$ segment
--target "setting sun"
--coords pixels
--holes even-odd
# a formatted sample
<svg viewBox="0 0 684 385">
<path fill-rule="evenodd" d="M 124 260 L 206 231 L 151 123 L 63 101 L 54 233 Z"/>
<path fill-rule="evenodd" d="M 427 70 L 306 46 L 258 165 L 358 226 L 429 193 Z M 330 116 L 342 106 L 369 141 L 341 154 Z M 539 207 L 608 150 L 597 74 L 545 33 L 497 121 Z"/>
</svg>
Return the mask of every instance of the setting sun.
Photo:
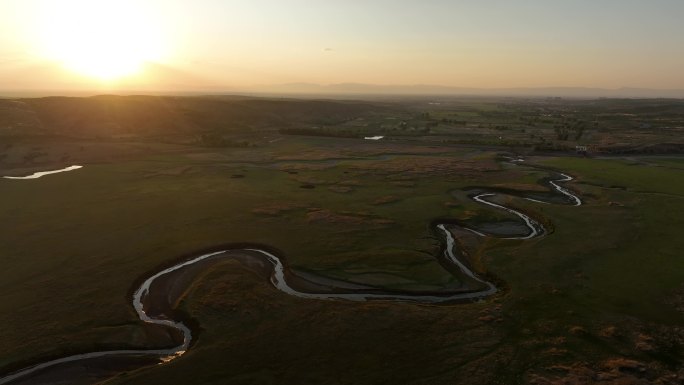
<svg viewBox="0 0 684 385">
<path fill-rule="evenodd" d="M 72 0 L 46 6 L 43 18 L 43 32 L 40 38 L 42 54 L 49 58 L 62 64 L 65 68 L 78 74 L 99 79 L 103 81 L 112 81 L 138 73 L 146 62 L 157 61 L 161 59 L 163 48 L 160 28 L 148 12 L 140 6 L 131 1 L 99 2 L 80 0 Z"/>
</svg>

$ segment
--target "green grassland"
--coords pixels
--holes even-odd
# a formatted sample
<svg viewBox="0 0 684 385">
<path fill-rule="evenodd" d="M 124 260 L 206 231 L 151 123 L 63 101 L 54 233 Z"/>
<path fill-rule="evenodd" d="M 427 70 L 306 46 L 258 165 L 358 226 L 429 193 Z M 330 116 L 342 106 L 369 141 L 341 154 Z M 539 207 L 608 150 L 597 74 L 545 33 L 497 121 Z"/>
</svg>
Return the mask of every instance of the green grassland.
<svg viewBox="0 0 684 385">
<path fill-rule="evenodd" d="M 144 343 L 127 295 L 135 279 L 163 263 L 186 253 L 213 245 L 236 242 L 263 243 L 281 250 L 295 268 L 323 271 L 331 276 L 376 272 L 385 274 L 386 285 L 445 285 L 452 277 L 435 263 L 432 255 L 439 245 L 429 230 L 429 219 L 444 214 L 443 202 L 450 200 L 447 189 L 458 186 L 439 177 L 427 178 L 412 187 L 395 187 L 381 174 L 358 175 L 362 171 L 344 165 L 311 171 L 301 170 L 294 176 L 275 167 L 225 164 L 193 161 L 189 155 L 153 156 L 148 160 L 92 165 L 73 173 L 30 181 L 3 181 L 1 212 L 7 220 L 2 236 L 4 269 L 2 311 L 7 341 L 1 353 L 4 364 L 58 351 L 88 349 L 95 343 L 113 344 Z M 354 179 L 352 192 L 339 193 L 326 189 L 347 179 Z M 381 205 L 372 202 L 391 193 L 401 200 Z M 330 218 L 310 219 L 315 209 L 336 214 Z M 316 189 L 301 189 L 302 180 L 316 180 Z M 173 174 L 179 165 L 192 167 L 179 175 Z M 418 203 L 424 213 L 417 217 L 411 207 Z M 394 211 L 391 206 L 404 207 Z M 53 304 L 44 309 L 45 302 Z"/>
<path fill-rule="evenodd" d="M 0 373 L 49 357 L 102 349 L 164 346 L 170 343 L 166 333 L 140 324 L 129 302 L 134 282 L 182 256 L 214 245 L 249 242 L 277 249 L 296 271 L 401 290 L 429 290 L 459 287 L 459 279 L 446 272 L 433 257 L 441 245 L 429 225 L 436 218 L 458 219 L 473 224 L 515 219 L 507 213 L 477 204 L 467 197 L 471 187 L 545 191 L 539 183 L 549 172 L 524 166 L 528 163 L 563 170 L 578 178 L 570 186 L 587 201 L 580 207 L 538 204 L 507 195 L 494 198 L 542 220 L 552 233 L 544 238 L 526 241 L 488 239 L 467 242 L 471 264 L 499 284 L 502 293 L 483 302 L 453 306 L 313 301 L 292 298 L 272 288 L 262 276 L 234 263 L 219 264 L 200 276 L 178 306 L 202 327 L 198 341 L 184 357 L 166 366 L 125 373 L 106 383 L 233 383 L 432 384 L 588 382 L 592 380 L 675 383 L 682 370 L 684 292 L 681 260 L 684 186 L 681 136 L 684 104 L 676 100 L 585 100 L 482 98 L 396 99 L 372 102 L 208 97 L 103 96 L 88 98 L 3 99 L 0 103 L 0 171 L 16 175 L 71 164 L 85 164 L 81 170 L 28 181 L 0 180 L 0 261 Z M 531 155 L 523 165 L 499 161 L 501 152 Z M 574 157 L 575 144 L 589 145 L 593 158 Z M 386 135 L 380 143 L 360 140 L 365 135 Z"/>
<path fill-rule="evenodd" d="M 395 145 L 373 149 L 361 141 L 297 137 L 254 149 L 211 149 L 190 147 L 170 153 L 153 153 L 123 161 L 88 164 L 81 170 L 28 181 L 0 180 L 0 215 L 3 221 L 0 281 L 0 368 L 63 354 L 118 347 L 146 347 L 169 343 L 165 337 L 140 325 L 130 304 L 130 289 L 136 280 L 179 256 L 214 245 L 238 242 L 262 243 L 279 250 L 296 270 L 399 289 L 430 289 L 459 284 L 434 259 L 440 243 L 429 228 L 430 221 L 441 216 L 478 222 L 512 218 L 506 214 L 474 203 L 460 190 L 471 185 L 534 189 L 547 172 L 496 162 L 496 152 L 460 148 Z M 677 310 L 677 290 L 682 290 L 684 186 L 679 158 L 655 161 L 584 159 L 558 157 L 527 160 L 578 176 L 572 187 L 587 200 L 584 206 L 541 205 L 511 197 L 512 204 L 550 222 L 555 232 L 539 240 L 526 241 L 486 239 L 473 254 L 473 262 L 502 281 L 503 293 L 483 302 L 450 306 L 426 306 L 397 303 L 354 303 L 304 300 L 277 292 L 265 279 L 234 263 L 218 264 L 194 283 L 179 306 L 203 328 L 196 345 L 184 356 L 168 365 L 121 374 L 107 384 L 195 383 L 202 384 L 300 383 L 351 384 L 534 383 L 535 379 L 569 377 L 580 364 L 600 374 L 603 362 L 617 358 L 636 360 L 646 369 L 622 374 L 649 381 L 680 369 L 683 314 Z"/>
</svg>

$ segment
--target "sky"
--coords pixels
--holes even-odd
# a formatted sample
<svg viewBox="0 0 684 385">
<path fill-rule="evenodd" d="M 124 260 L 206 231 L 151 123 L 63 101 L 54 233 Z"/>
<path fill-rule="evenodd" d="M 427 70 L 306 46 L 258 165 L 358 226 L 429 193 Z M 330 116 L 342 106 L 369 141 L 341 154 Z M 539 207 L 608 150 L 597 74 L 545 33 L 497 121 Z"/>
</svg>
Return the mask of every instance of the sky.
<svg viewBox="0 0 684 385">
<path fill-rule="evenodd" d="M 546 87 L 571 87 L 684 89 L 684 22 L 684 0 L 570 0 L 247 0 L 0 0 L 0 90 L 37 90 L 122 89 L 180 91 L 203 90 L 235 90 L 288 83 L 412 85 L 417 84 L 481 88 Z"/>
</svg>

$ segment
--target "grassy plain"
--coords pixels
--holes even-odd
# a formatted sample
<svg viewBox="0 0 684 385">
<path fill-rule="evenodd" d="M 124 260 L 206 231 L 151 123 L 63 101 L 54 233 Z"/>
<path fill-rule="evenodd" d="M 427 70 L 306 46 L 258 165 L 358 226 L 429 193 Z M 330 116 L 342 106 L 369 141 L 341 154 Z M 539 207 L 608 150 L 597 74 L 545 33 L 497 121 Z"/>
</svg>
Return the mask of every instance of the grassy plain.
<svg viewBox="0 0 684 385">
<path fill-rule="evenodd" d="M 142 326 L 130 304 L 130 290 L 135 281 L 179 256 L 214 245 L 235 242 L 263 243 L 279 250 L 295 269 L 392 288 L 419 289 L 456 286 L 458 282 L 434 261 L 440 243 L 428 226 L 434 218 L 458 218 L 476 223 L 510 218 L 507 214 L 473 203 L 461 189 L 475 185 L 539 190 L 537 183 L 547 172 L 498 162 L 497 150 L 405 141 L 370 142 L 354 139 L 296 136 L 271 135 L 253 148 L 208 148 L 192 144 L 92 143 L 85 150 L 69 147 L 67 163 L 83 161 L 85 169 L 28 181 L 0 180 L 0 246 L 0 372 L 46 357 L 120 347 L 152 347 L 170 343 L 167 334 Z M 304 300 L 285 295 L 248 269 L 230 262 L 214 267 L 195 282 L 178 305 L 203 328 L 195 346 L 184 356 L 168 365 L 122 373 L 106 384 L 272 384 L 295 383 L 340 384 L 533 384 L 605 382 L 674 384 L 681 380 L 684 337 L 683 237 L 684 187 L 682 160 L 677 157 L 588 158 L 536 156 L 526 162 L 559 169 L 578 177 L 570 186 L 586 200 L 585 206 L 542 205 L 510 197 L 510 203 L 550 222 L 553 233 L 539 240 L 523 241 L 488 239 L 474 249 L 472 263 L 501 280 L 503 293 L 485 301 L 451 306 L 426 306 L 397 303 L 354 303 Z M 45 153 L 61 146 L 32 141 L 16 143 L 6 154 Z M 43 164 L 5 167 L 6 172 L 23 172 Z M 46 163 L 63 156 L 55 152 Z"/>
<path fill-rule="evenodd" d="M 4 265 L 2 313 L 9 339 L 2 354 L 4 364 L 58 351 L 80 350 L 93 344 L 118 346 L 132 343 L 145 344 L 127 296 L 134 279 L 164 262 L 186 253 L 212 245 L 235 242 L 264 243 L 281 250 L 295 268 L 320 271 L 331 276 L 376 275 L 377 283 L 389 286 L 440 286 L 448 284 L 452 279 L 432 258 L 439 244 L 429 231 L 429 220 L 445 213 L 444 203 L 450 200 L 448 189 L 473 180 L 456 176 L 446 180 L 436 173 L 413 185 L 395 186 L 391 179 L 398 174 L 381 169 L 368 173 L 355 160 L 325 165 L 326 161 L 243 163 L 238 154 L 190 151 L 184 154 L 153 156 L 143 160 L 89 165 L 78 171 L 35 180 L 2 182 L 2 216 L 9 219 L 2 237 Z M 331 186 L 349 186 L 354 190 L 342 193 L 330 190 Z M 426 162 L 421 171 L 440 164 L 438 159 Z M 418 215 L 410 208 L 420 203 L 424 214 Z M 397 202 L 377 203 L 391 194 Z M 52 304 L 48 310 L 40 306 L 44 300 Z M 373 163 L 398 164 L 393 159 Z M 315 184 L 315 189 L 300 188 L 304 184 Z M 285 143 L 280 155 L 287 154 L 289 149 Z M 215 160 L 215 156 L 226 156 L 225 162 Z"/>
</svg>

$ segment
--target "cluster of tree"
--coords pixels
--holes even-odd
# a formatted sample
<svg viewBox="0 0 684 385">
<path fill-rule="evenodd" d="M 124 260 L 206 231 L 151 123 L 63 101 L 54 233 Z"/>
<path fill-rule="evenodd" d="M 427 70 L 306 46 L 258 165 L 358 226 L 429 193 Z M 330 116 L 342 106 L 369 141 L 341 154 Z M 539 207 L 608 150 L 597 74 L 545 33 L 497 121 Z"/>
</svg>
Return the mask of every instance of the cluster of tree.
<svg viewBox="0 0 684 385">
<path fill-rule="evenodd" d="M 463 120 L 450 119 L 446 118 L 442 118 L 441 121 L 441 122 L 445 124 L 460 125 L 465 126 L 467 123 L 467 121 Z"/>
<path fill-rule="evenodd" d="M 557 136 L 557 139 L 563 141 L 569 140 L 568 139 L 569 135 L 569 131 L 565 128 L 555 127 L 554 130 Z"/>
<path fill-rule="evenodd" d="M 429 133 L 431 128 L 439 126 L 439 122 L 435 121 L 431 121 L 423 123 L 413 121 L 411 125 L 407 121 L 402 121 L 396 125 L 383 125 L 383 124 L 364 127 L 363 132 L 359 131 L 359 136 L 367 136 L 368 134 L 391 133 L 391 134 L 409 136 L 421 133 Z M 418 126 L 422 124 L 422 128 Z"/>
<path fill-rule="evenodd" d="M 408 127 L 410 128 L 406 128 L 399 132 L 393 133 L 395 134 L 405 136 L 413 136 L 430 133 L 430 128 L 428 127 Z"/>
<path fill-rule="evenodd" d="M 279 129 L 279 133 L 286 135 L 295 135 L 318 136 L 332 137 L 351 138 L 357 138 L 363 136 L 361 133 L 347 130 L 334 129 L 328 128 L 282 128 L 284 129 Z"/>
<path fill-rule="evenodd" d="M 479 115 L 483 117 L 490 118 L 508 119 L 511 117 L 509 112 L 503 111 L 488 111 L 484 110 L 486 111 L 478 111 Z"/>
<path fill-rule="evenodd" d="M 534 144 L 526 141 L 517 140 L 513 139 L 500 139 L 478 138 L 463 138 L 461 139 L 453 139 L 443 140 L 442 143 L 461 144 L 479 145 L 492 146 L 497 146 L 520 147 L 529 147 Z"/>
<path fill-rule="evenodd" d="M 203 133 L 198 136 L 198 143 L 203 146 L 208 147 L 239 147 L 243 148 L 250 147 L 254 147 L 254 145 L 246 141 L 238 141 L 226 138 L 219 133 Z"/>
<path fill-rule="evenodd" d="M 574 150 L 574 148 L 564 144 L 558 143 L 554 143 L 544 142 L 546 143 L 537 144 L 534 146 L 534 150 L 537 151 L 555 151 L 553 152 L 561 151 L 565 152 Z"/>
<path fill-rule="evenodd" d="M 613 154 L 680 154 L 684 153 L 684 143 L 659 143 L 643 146 L 622 146 L 602 147 L 598 150 L 601 152 Z"/>
<path fill-rule="evenodd" d="M 555 126 L 554 130 L 558 138 L 556 139 L 566 141 L 569 139 L 571 129 L 574 133 L 573 137 L 575 141 L 576 140 L 580 140 L 583 135 L 586 128 L 584 125 L 578 125 L 573 127 L 561 126 Z"/>
</svg>

